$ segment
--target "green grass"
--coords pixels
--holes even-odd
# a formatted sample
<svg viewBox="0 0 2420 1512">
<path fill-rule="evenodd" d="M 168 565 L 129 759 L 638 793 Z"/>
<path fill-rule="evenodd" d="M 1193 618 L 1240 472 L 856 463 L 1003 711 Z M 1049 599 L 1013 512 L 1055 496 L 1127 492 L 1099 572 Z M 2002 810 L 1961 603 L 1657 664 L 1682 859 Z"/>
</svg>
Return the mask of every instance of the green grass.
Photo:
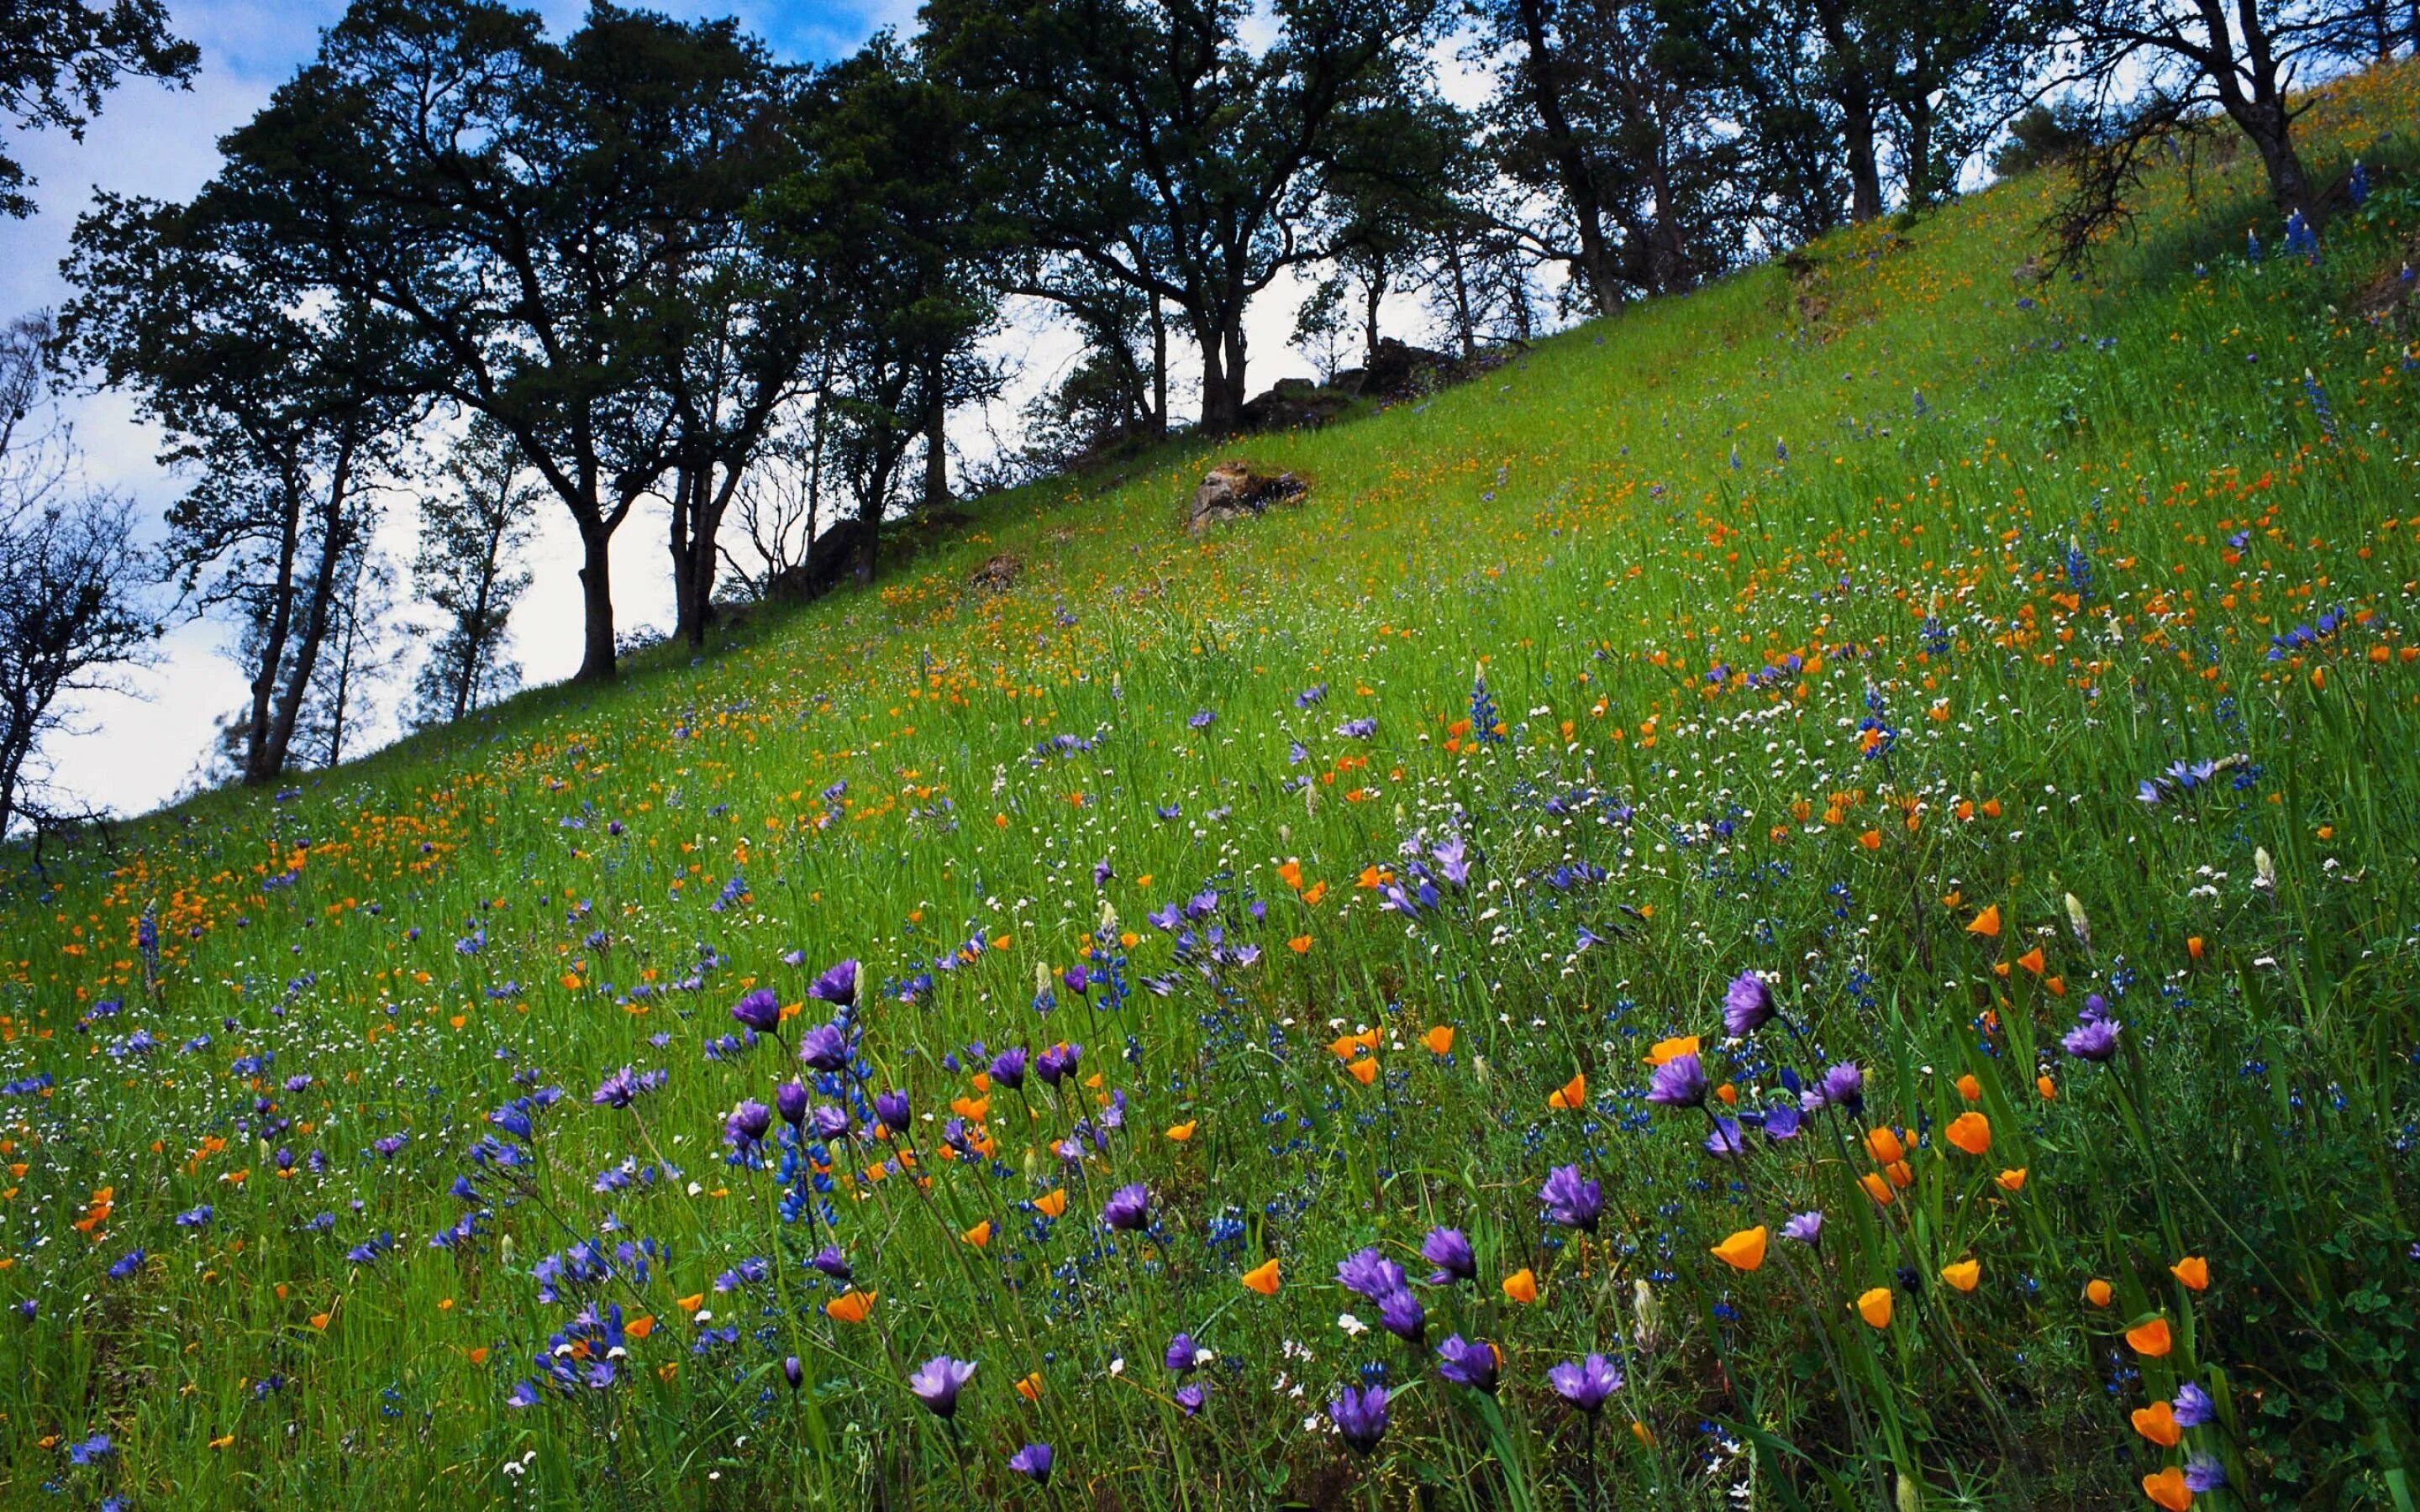
<svg viewBox="0 0 2420 1512">
<path fill-rule="evenodd" d="M 2354 80 L 2308 118 L 2314 163 L 2372 162 L 2382 188 L 2309 262 L 2283 257 L 2248 154 L 2149 185 L 2141 231 L 2079 280 L 2015 281 L 2055 185 L 2022 179 L 1914 223 L 1832 238 L 1802 276 L 1775 266 L 1566 333 L 1469 386 L 1328 430 L 1192 450 L 1007 494 L 872 590 L 741 626 L 699 663 L 659 652 L 613 689 L 556 688 L 271 795 L 216 794 L 13 875 L 0 905 L 0 1080 L 51 1078 L 0 1101 L 0 1299 L 37 1305 L 0 1320 L 0 1503 L 31 1506 L 1025 1505 L 1817 1508 L 2143 1504 L 2142 1477 L 2207 1455 L 2233 1482 L 2205 1504 L 2410 1507 L 2416 1377 L 2420 682 L 2412 364 L 2353 300 L 2420 226 L 2400 179 L 2420 74 Z M 723 1115 L 791 1075 L 816 972 L 864 962 L 861 1095 L 904 1087 L 916 1115 L 899 1139 L 841 1143 L 813 1222 L 783 1222 L 779 1173 L 725 1162 Z M 1729 1162 L 1706 1154 L 1710 1116 L 1646 1103 L 1649 1047 L 1688 1034 L 1744 1112 L 1838 1060 L 1863 1066 L 1865 1103 Z M 1204 462 L 1233 453 L 1312 478 L 1307 505 L 1198 540 L 1177 523 Z M 586 1300 L 654 1319 L 606 1384 L 508 1401 Z M 1427 1311 L 1427 1347 L 1399 1342 L 1333 1274 L 1365 1244 L 1402 1262 Z M 655 1257 L 550 1304 L 537 1271 L 611 1215 Z M 977 1096 L 970 1052 L 1081 1041 L 1078 1077 Z M 1320 1417 L 1337 1388 L 1382 1372 L 1395 1395 L 1384 1441 L 1357 1456 Z M 1820 1209 L 1823 1237 L 1738 1272 L 1708 1253 L 1728 1234 Z M 1544 1222 L 1536 1192 L 1563 1165 L 1600 1181 L 1607 1211 L 1592 1235 Z M 1548 1367 L 1601 1350 L 1627 1375 L 1598 1421 L 1556 1397 Z M 804 1008 L 771 1043 L 707 1057 L 755 985 Z M 936 1353 L 980 1362 L 954 1421 L 927 1414 L 904 1381 Z M 1433 1348 L 1452 1332 L 1501 1347 L 1494 1397 L 1440 1380 Z M 1761 971 L 1786 1011 L 1745 1041 L 1723 1040 L 1725 983 Z M 2192 1380 L 2217 1414 L 2166 1449 L 2129 1423 Z M 1469 1234 L 1476 1283 L 1422 1286 L 1432 1224 Z M 2089 994 L 2124 1024 L 2106 1065 L 2060 1050 Z M 844 1287 L 803 1262 L 831 1242 L 876 1300 L 863 1323 L 827 1315 Z M 1161 1351 L 1180 1329 L 1215 1352 L 1189 1417 Z M 1439 896 L 1409 918 L 1363 884 L 1417 859 Z M 1038 1018 L 1036 984 L 1084 959 L 1125 987 L 1057 1001 Z M 1129 1181 L 1153 1195 L 1147 1235 L 1105 1231 L 1104 1201 Z M 1188 961 L 1147 915 L 1212 890 Z M 1125 1119 L 1073 1165 L 1051 1149 L 1117 1093 Z M 669 1075 L 628 1111 L 588 1099 L 622 1065 Z M 522 1142 L 487 1115 L 541 1087 L 564 1089 Z M 992 1159 L 941 1158 L 950 1119 L 981 1118 Z M 1890 1185 L 1864 1137 L 1902 1130 L 1907 1185 Z M 1057 1450 L 1047 1489 L 1005 1468 L 1029 1440 Z M 1004 594 L 968 582 L 1001 549 L 1027 564 Z M 597 1175 L 625 1162 L 683 1175 L 599 1194 Z M 2138 785 L 2196 761 L 2218 768 L 2146 804 Z M 1965 1111 L 1989 1120 L 1983 1156 L 1947 1137 Z M 2147 1356 L 2124 1335 L 2159 1315 L 2174 1347 Z M 429 1236 L 474 1211 L 478 1232 L 448 1250 Z M 1873 1288 L 1894 1297 L 1885 1328 L 1853 1310 Z M 1470 728 L 1478 675 L 1503 730 Z M 1466 887 L 1433 852 L 1464 840 Z"/>
</svg>

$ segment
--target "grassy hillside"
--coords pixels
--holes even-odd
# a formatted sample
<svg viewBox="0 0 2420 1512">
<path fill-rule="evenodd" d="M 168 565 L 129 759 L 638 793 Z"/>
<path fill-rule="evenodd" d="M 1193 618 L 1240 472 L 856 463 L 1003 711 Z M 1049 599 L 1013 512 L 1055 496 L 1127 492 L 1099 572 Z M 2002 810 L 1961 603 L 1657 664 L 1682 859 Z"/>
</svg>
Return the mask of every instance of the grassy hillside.
<svg viewBox="0 0 2420 1512">
<path fill-rule="evenodd" d="M 746 625 L 706 659 L 647 665 L 614 690 L 556 689 L 277 795 L 215 795 L 12 877 L 1 903 L 0 1504 L 149 1506 L 2090 1506 L 2211 1504 L 2412 1506 L 2419 1311 L 2419 689 L 2412 362 L 2398 328 L 2420 72 L 2344 85 L 2307 119 L 2315 172 L 2370 162 L 2377 190 L 2310 257 L 2286 255 L 2254 162 L 2213 135 L 2148 185 L 2142 232 L 2075 279 L 2024 269 L 2055 184 L 2031 179 L 1565 335 L 1470 386 L 1332 429 L 1191 452 L 1011 494 L 876 590 Z M 1196 540 L 1177 521 L 1204 462 L 1233 454 L 1311 477 L 1309 503 Z M 936 1355 L 977 1363 L 951 1418 L 923 1406 L 908 1379 Z M 999 551 L 1024 563 L 1006 593 L 970 585 Z M 1047 1485 L 1010 1463 L 1028 1443 L 1055 1451 Z"/>
</svg>

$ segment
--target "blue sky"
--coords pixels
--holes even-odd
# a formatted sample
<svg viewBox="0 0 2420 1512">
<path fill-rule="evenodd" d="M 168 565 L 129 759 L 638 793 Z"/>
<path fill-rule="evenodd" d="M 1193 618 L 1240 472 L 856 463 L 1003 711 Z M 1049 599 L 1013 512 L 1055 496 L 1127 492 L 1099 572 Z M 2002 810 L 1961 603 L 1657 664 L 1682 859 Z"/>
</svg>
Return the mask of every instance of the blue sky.
<svg viewBox="0 0 2420 1512">
<path fill-rule="evenodd" d="M 202 69 L 189 90 L 131 81 L 114 93 L 81 144 L 54 131 L 15 133 L 15 154 L 38 178 L 40 213 L 29 222 L 0 222 L 0 319 L 54 305 L 69 292 L 56 270 L 77 214 L 97 189 L 175 199 L 191 194 L 215 169 L 217 138 L 247 119 L 316 48 L 319 31 L 341 16 L 344 6 L 331 0 L 171 0 L 175 29 L 200 47 Z M 162 666 L 135 679 L 141 697 L 99 696 L 78 714 L 76 733 L 54 743 L 54 756 L 70 791 L 122 812 L 140 812 L 172 797 L 194 767 L 219 717 L 243 702 L 243 679 L 217 651 L 223 635 L 216 625 L 179 623 L 163 643 Z M 912 29 L 915 0 L 861 0 L 704 5 L 667 0 L 655 8 L 683 16 L 737 15 L 788 61 L 822 61 L 843 55 L 884 25 Z M 566 527 L 547 511 L 532 553 L 537 579 L 516 620 L 517 651 L 533 682 L 566 676 L 578 661 L 576 558 Z M 158 437 L 135 422 L 123 396 L 103 394 L 73 400 L 69 407 L 93 480 L 132 496 L 153 518 L 181 487 L 152 462 Z M 663 552 L 651 521 L 634 518 L 616 537 L 616 607 L 625 625 L 660 623 L 669 617 Z M 575 0 L 547 0 L 536 8 L 558 32 L 576 26 L 586 7 Z"/>
</svg>

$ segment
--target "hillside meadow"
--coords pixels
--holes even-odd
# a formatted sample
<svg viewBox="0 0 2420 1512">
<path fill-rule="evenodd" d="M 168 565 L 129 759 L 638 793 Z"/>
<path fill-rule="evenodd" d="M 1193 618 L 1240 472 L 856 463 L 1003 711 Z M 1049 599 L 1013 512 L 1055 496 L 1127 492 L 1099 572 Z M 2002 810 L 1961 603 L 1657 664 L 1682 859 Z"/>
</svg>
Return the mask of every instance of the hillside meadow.
<svg viewBox="0 0 2420 1512">
<path fill-rule="evenodd" d="M 280 792 L 224 792 L 9 865 L 0 906 L 0 1501 L 16 1507 L 1770 1507 L 2413 1506 L 2420 1373 L 2420 515 L 2405 263 L 2420 235 L 2420 70 L 2395 68 L 2333 85 L 2301 127 L 2317 176 L 2362 184 L 2313 239 L 2289 241 L 2251 158 L 2211 131 L 2160 159 L 2133 230 L 2072 276 L 2029 258 L 2058 182 L 2037 176 L 1557 336 L 1474 382 L 1313 432 L 1186 446 L 984 501 L 866 591 L 745 619 L 701 658 L 655 651 L 616 687 L 550 689 Z M 1310 478 L 1307 502 L 1196 538 L 1179 527 L 1202 468 L 1229 455 Z M 1003 592 L 971 581 L 1001 552 L 1022 563 Z"/>
</svg>

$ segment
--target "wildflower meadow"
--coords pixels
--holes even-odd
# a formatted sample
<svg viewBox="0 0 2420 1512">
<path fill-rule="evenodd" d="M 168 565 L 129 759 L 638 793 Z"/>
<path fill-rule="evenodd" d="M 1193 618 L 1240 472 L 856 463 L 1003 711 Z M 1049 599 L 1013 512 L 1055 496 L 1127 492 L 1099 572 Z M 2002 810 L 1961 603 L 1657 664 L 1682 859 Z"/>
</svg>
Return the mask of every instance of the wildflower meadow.
<svg viewBox="0 0 2420 1512">
<path fill-rule="evenodd" d="M 2420 505 L 2409 261 L 2420 261 L 2420 69 L 2397 66 L 2329 85 L 2298 131 L 2352 200 L 2319 229 L 2277 222 L 2252 157 L 2208 131 L 2152 161 L 2134 224 L 2074 270 L 2029 258 L 2058 183 L 2028 177 L 1563 333 L 1472 382 L 1312 431 L 1162 451 L 990 498 L 885 582 L 649 655 L 619 687 L 548 689 L 280 791 L 228 792 L 8 862 L 0 905 L 0 1502 L 13 1507 L 1830 1508 L 2413 1507 L 2420 1442 Z M 1233 455 L 1309 479 L 1305 502 L 1194 537 L 1181 527 L 1202 468 Z M 1002 550 L 1027 564 L 1004 590 L 969 578 Z"/>
</svg>

